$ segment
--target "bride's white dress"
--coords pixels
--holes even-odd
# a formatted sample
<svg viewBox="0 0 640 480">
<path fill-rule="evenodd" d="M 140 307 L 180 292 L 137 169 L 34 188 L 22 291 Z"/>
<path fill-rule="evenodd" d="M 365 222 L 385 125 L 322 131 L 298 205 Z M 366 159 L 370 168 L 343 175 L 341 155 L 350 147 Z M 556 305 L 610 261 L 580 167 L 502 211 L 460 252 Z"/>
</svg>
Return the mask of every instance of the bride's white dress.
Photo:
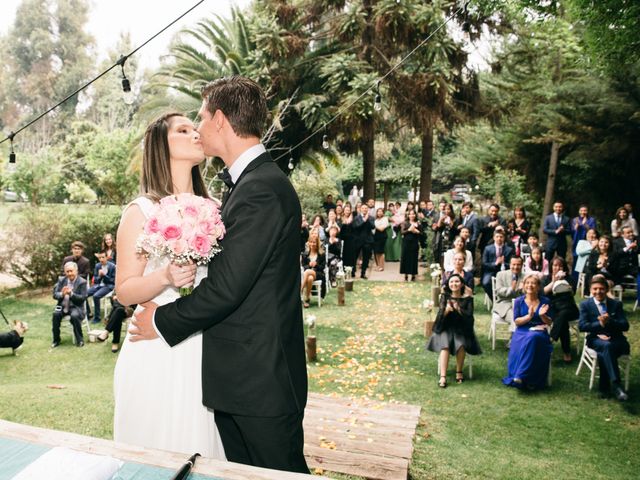
<svg viewBox="0 0 640 480">
<path fill-rule="evenodd" d="M 114 441 L 189 454 L 197 453 L 210 458 L 225 459 L 222 443 L 214 421 L 214 413 L 202 404 L 202 333 L 198 332 L 171 349 L 161 338 L 149 341 L 131 342 L 127 333 L 115 367 L 114 378 L 115 409 L 114 418 Z M 179 297 L 177 289 L 169 287 L 152 300 L 159 305 L 170 303 Z M 144 275 L 165 267 L 169 258 L 150 258 L 144 271 Z M 141 197 L 131 202 L 138 205 L 147 218 L 153 205 L 149 199 Z M 199 266 L 196 277 L 196 284 L 207 275 L 206 266 Z"/>
</svg>

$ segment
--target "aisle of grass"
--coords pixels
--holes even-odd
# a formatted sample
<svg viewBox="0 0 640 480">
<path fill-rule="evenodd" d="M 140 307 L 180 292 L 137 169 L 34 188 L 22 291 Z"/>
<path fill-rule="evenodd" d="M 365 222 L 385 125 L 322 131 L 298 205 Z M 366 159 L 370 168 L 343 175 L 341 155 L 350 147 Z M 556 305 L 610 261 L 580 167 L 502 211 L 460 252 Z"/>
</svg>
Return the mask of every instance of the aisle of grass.
<svg viewBox="0 0 640 480">
<path fill-rule="evenodd" d="M 437 388 L 436 355 L 424 350 L 425 339 L 422 334 L 425 312 L 420 309 L 421 300 L 427 296 L 428 284 L 422 283 L 357 282 L 353 293 L 347 293 L 347 307 L 336 307 L 335 290 L 331 292 L 322 308 L 312 307 L 304 313 L 317 315 L 319 360 L 309 366 L 310 389 L 315 392 L 362 396 L 381 400 L 406 402 L 423 406 L 410 472 L 412 479 L 473 478 L 535 479 L 546 478 L 637 478 L 640 462 L 637 453 L 640 442 L 640 387 L 638 383 L 640 368 L 637 361 L 632 365 L 630 394 L 631 400 L 625 404 L 599 399 L 596 393 L 587 391 L 587 373 L 575 377 L 576 362 L 567 368 L 562 364 L 560 352 L 554 352 L 552 389 L 537 393 L 524 393 L 501 386 L 500 379 L 505 373 L 507 352 L 502 341 L 493 353 L 486 337 L 489 317 L 478 296 L 476 307 L 476 330 L 485 353 L 474 361 L 474 379 L 461 385 L 454 385 L 452 366 L 447 390 Z M 18 358 L 5 351 L 0 352 L 0 417 L 8 420 L 107 438 L 111 436 L 112 408 L 112 373 L 116 357 L 105 344 L 89 344 L 80 350 L 72 345 L 70 329 L 63 334 L 64 345 L 49 353 L 51 299 L 43 297 L 27 301 L 1 303 L 3 310 L 13 318 L 25 318 L 33 327 Z M 640 352 L 639 316 L 627 308 L 632 326 L 629 336 L 633 352 Z M 46 388 L 56 384 L 64 385 L 64 389 Z"/>
</svg>

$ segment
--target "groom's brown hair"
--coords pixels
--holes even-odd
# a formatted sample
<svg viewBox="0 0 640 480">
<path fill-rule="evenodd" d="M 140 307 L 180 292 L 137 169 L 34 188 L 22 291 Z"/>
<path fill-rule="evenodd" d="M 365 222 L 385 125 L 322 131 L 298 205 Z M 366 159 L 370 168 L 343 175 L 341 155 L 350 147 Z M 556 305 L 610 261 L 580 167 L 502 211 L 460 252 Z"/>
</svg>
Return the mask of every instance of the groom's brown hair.
<svg viewBox="0 0 640 480">
<path fill-rule="evenodd" d="M 243 137 L 254 137 L 261 138 L 266 123 L 268 111 L 265 94 L 258 84 L 246 77 L 236 75 L 220 78 L 205 85 L 201 92 L 202 97 L 207 103 L 207 111 L 213 116 L 218 109 L 225 115 L 236 135 Z"/>
</svg>

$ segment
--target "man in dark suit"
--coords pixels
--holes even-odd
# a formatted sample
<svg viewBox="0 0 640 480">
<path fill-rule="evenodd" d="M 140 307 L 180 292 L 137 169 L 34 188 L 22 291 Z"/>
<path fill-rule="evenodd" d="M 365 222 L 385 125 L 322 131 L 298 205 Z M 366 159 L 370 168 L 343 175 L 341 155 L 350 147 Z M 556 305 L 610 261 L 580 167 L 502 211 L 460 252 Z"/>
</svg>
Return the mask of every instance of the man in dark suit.
<svg viewBox="0 0 640 480">
<path fill-rule="evenodd" d="M 85 249 L 85 245 L 79 241 L 74 241 L 71 245 L 71 250 L 72 254 L 64 258 L 62 264 L 62 271 L 63 275 L 65 266 L 68 262 L 72 262 L 76 263 L 78 271 L 78 275 L 88 280 L 91 273 L 90 264 L 89 260 L 83 255 Z"/>
<path fill-rule="evenodd" d="M 615 265 L 613 265 L 613 269 L 615 276 L 615 283 L 621 283 L 625 276 L 629 276 L 636 277 L 638 273 L 638 243 L 633 233 L 633 229 L 629 226 L 625 226 L 622 230 L 622 236 L 613 239 L 615 255 Z"/>
<path fill-rule="evenodd" d="M 499 271 L 508 270 L 511 258 L 514 252 L 513 248 L 505 244 L 505 235 L 503 230 L 500 229 L 494 232 L 494 243 L 487 246 L 482 255 L 482 271 L 481 282 L 484 290 L 491 299 L 493 298 L 493 293 L 491 279 L 496 276 Z"/>
<path fill-rule="evenodd" d="M 567 249 L 567 236 L 571 234 L 571 221 L 569 217 L 564 214 L 564 206 L 562 202 L 555 202 L 553 205 L 553 213 L 546 216 L 543 225 L 543 232 L 547 235 L 546 252 L 546 258 L 550 263 L 556 254 L 565 260 Z"/>
<path fill-rule="evenodd" d="M 362 252 L 361 279 L 367 279 L 366 274 L 371 255 L 374 240 L 375 218 L 370 214 L 368 205 L 364 204 L 360 206 L 360 213 L 352 220 L 352 226 L 354 234 L 355 254 L 356 260 Z"/>
<path fill-rule="evenodd" d="M 468 201 L 463 203 L 461 208 L 460 215 L 456 223 L 455 227 L 457 231 L 457 235 L 460 235 L 462 228 L 468 228 L 469 232 L 469 239 L 466 247 L 472 252 L 474 252 L 479 233 L 478 222 L 478 218 L 475 212 L 473 212 L 473 204 Z"/>
<path fill-rule="evenodd" d="M 624 401 L 629 398 L 622 388 L 620 381 L 620 374 L 617 360 L 619 356 L 629 354 L 630 348 L 627 339 L 622 333 L 629 330 L 629 324 L 624 313 L 621 302 L 607 297 L 608 283 L 605 277 L 601 275 L 596 275 L 592 278 L 590 289 L 591 297 L 581 302 L 580 306 L 579 327 L 580 331 L 588 332 L 587 341 L 587 346 L 597 352 L 600 372 L 599 388 L 602 395 L 606 396 L 611 391 L 618 401 Z"/>
<path fill-rule="evenodd" d="M 491 241 L 496 227 L 501 226 L 506 230 L 506 221 L 499 215 L 500 207 L 498 204 L 492 204 L 488 209 L 488 215 L 478 222 L 478 233 L 476 236 L 478 243 L 478 249 L 481 256 L 485 250 L 485 248 Z"/>
<path fill-rule="evenodd" d="M 87 297 L 87 281 L 78 274 L 78 265 L 74 262 L 67 262 L 64 266 L 64 270 L 65 276 L 60 277 L 53 291 L 53 298 L 57 300 L 57 305 L 54 310 L 52 317 L 52 328 L 53 340 L 51 348 L 55 348 L 59 346 L 61 341 L 60 334 L 60 327 L 62 319 L 65 315 L 69 315 L 74 334 L 76 346 L 80 347 L 84 346 L 81 324 L 85 314 L 84 307 L 84 303 Z"/>
<path fill-rule="evenodd" d="M 221 243 L 223 251 L 210 262 L 208 276 L 188 296 L 158 308 L 152 304 L 133 320 L 133 340 L 153 339 L 159 335 L 172 347 L 198 331 L 203 330 L 203 404 L 215 410 L 215 419 L 228 461 L 281 470 L 309 473 L 303 454 L 303 416 L 307 398 L 307 379 L 300 294 L 300 202 L 290 182 L 260 142 L 267 115 L 266 99 L 259 85 L 246 78 L 233 75 L 205 85 L 198 129 L 206 155 L 222 158 L 228 168 L 222 176 L 231 189 L 225 195 L 221 214 L 227 232 Z"/>
</svg>

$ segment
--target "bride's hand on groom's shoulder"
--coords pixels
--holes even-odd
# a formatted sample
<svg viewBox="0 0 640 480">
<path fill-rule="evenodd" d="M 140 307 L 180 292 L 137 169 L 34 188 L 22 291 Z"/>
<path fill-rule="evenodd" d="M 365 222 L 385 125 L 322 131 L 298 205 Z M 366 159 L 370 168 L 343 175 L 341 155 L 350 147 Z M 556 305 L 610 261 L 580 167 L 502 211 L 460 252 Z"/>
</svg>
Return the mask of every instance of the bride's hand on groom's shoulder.
<svg viewBox="0 0 640 480">
<path fill-rule="evenodd" d="M 153 302 L 148 302 L 140 305 L 145 308 L 144 309 L 135 313 L 131 320 L 131 324 L 128 330 L 130 335 L 129 337 L 130 341 L 134 342 L 144 340 L 152 340 L 159 337 L 154 327 L 153 322 L 154 313 L 158 306 L 158 305 Z"/>
<path fill-rule="evenodd" d="M 195 280 L 197 266 L 193 263 L 182 265 L 177 265 L 173 263 L 169 263 L 165 270 L 166 285 L 169 285 L 178 288 L 188 286 L 193 284 Z"/>
</svg>

